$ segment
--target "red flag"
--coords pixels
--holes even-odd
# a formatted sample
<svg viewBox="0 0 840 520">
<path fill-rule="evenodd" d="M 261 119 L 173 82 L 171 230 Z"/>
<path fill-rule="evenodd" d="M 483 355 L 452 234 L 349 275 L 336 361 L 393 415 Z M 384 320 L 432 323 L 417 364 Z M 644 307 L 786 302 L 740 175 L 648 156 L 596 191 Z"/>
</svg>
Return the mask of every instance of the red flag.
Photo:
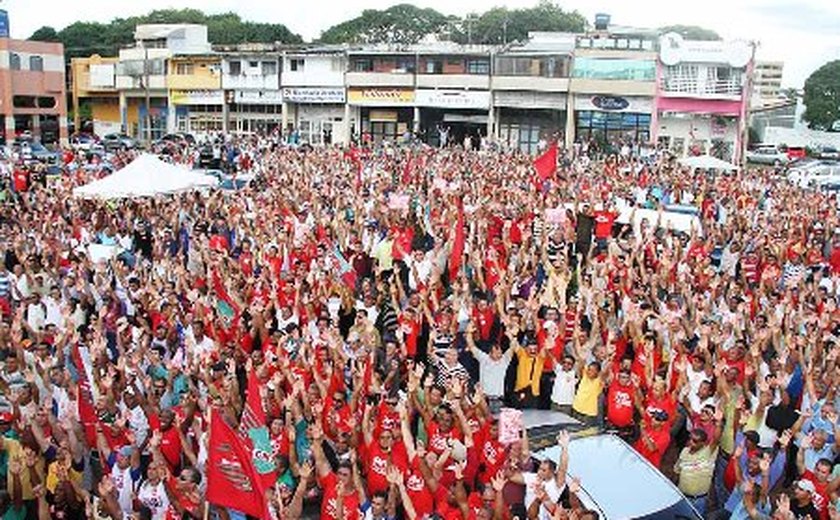
<svg viewBox="0 0 840 520">
<path fill-rule="evenodd" d="M 238 435 L 225 421 L 221 414 L 214 407 L 211 411 L 208 461 L 206 466 L 207 476 L 207 488 L 206 497 L 208 502 L 215 505 L 232 508 L 259 519 L 268 518 L 265 505 L 265 497 L 260 479 L 256 473 L 249 450 Z"/>
<path fill-rule="evenodd" d="M 260 391 L 260 384 L 254 369 L 252 368 L 248 371 L 247 380 L 246 402 L 240 421 L 239 433 L 251 450 L 251 457 L 255 470 L 263 485 L 263 490 L 272 486 L 276 480 L 276 470 L 266 418 Z"/>
<path fill-rule="evenodd" d="M 546 151 L 534 160 L 533 164 L 537 174 L 537 178 L 534 179 L 534 183 L 539 187 L 556 172 L 557 167 L 558 149 L 557 143 L 555 140 Z"/>
<path fill-rule="evenodd" d="M 77 405 L 80 422 L 83 427 L 86 439 L 89 446 L 96 446 L 97 435 L 96 434 L 96 427 L 99 421 L 93 402 L 92 390 L 87 368 L 78 344 L 75 344 L 71 351 L 71 357 L 75 366 L 78 376 L 78 388 Z"/>
<path fill-rule="evenodd" d="M 458 206 L 458 214 L 454 242 L 451 251 L 449 261 L 449 283 L 453 284 L 461 267 L 465 247 L 464 214 L 463 203 L 459 201 Z"/>
</svg>

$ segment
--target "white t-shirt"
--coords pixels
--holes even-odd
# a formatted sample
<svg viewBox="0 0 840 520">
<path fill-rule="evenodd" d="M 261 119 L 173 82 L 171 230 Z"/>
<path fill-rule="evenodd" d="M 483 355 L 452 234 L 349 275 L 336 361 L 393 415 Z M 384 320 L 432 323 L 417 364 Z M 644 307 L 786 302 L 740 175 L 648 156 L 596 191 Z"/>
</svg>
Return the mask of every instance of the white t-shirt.
<svg viewBox="0 0 840 520">
<path fill-rule="evenodd" d="M 556 363 L 554 368 L 555 372 L 555 381 L 553 387 L 551 398 L 552 403 L 559 405 L 572 405 L 574 398 L 576 385 L 578 380 L 576 370 L 565 371 L 560 363 Z"/>
<path fill-rule="evenodd" d="M 505 375 L 512 357 L 513 349 L 509 348 L 499 360 L 493 360 L 490 355 L 477 348 L 472 351 L 479 364 L 479 379 L 485 393 L 489 397 L 500 398 L 504 396 L 504 389 Z"/>
<path fill-rule="evenodd" d="M 169 501 L 165 490 L 163 480 L 156 484 L 151 484 L 148 480 L 142 484 L 138 494 L 138 498 L 140 502 L 150 509 L 153 520 L 162 520 L 166 517 L 166 513 L 169 506 Z"/>
<path fill-rule="evenodd" d="M 536 498 L 535 490 L 539 480 L 535 473 L 523 473 L 523 478 L 526 486 L 525 503 L 526 511 Z M 541 482 L 550 501 L 555 503 L 559 500 L 565 486 L 561 487 L 557 485 L 556 479 L 553 477 L 547 481 Z M 538 520 L 552 520 L 552 516 L 549 512 L 544 503 L 540 508 Z"/>
</svg>

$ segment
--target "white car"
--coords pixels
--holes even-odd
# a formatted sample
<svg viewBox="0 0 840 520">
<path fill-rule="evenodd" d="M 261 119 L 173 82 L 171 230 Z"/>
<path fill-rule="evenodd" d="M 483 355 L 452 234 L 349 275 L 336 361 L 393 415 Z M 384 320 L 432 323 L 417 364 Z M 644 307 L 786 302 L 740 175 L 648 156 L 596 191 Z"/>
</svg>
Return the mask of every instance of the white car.
<svg viewBox="0 0 840 520">
<path fill-rule="evenodd" d="M 800 168 L 791 169 L 788 173 L 788 180 L 792 183 L 802 188 L 817 187 L 827 181 L 840 176 L 840 163 L 817 161 Z"/>
<path fill-rule="evenodd" d="M 790 160 L 787 154 L 781 151 L 775 146 L 760 146 L 752 150 L 746 152 L 746 160 L 751 163 L 771 165 L 782 165 L 787 164 Z"/>
</svg>

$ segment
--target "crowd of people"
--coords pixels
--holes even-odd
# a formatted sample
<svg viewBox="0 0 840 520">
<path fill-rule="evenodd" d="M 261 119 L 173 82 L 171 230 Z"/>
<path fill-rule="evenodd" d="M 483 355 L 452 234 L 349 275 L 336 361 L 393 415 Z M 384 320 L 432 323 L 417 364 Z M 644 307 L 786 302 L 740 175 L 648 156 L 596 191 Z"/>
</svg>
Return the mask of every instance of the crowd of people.
<svg viewBox="0 0 840 520">
<path fill-rule="evenodd" d="M 642 160 L 631 153 L 599 158 L 561 150 L 554 171 L 538 176 L 529 155 L 485 149 L 398 147 L 296 149 L 267 136 L 223 137 L 224 165 L 233 173 L 257 173 L 250 187 L 128 200 L 89 200 L 72 197 L 72 188 L 98 175 L 86 158 L 69 153 L 59 178 L 10 181 L 0 214 L 3 260 L 0 264 L 0 471 L 3 519 L 173 518 L 372 519 L 599 519 L 599 513 L 581 490 L 586 487 L 569 469 L 569 431 L 558 435 L 559 459 L 535 460 L 526 432 L 501 443 L 499 415 L 503 407 L 563 411 L 588 428 L 618 435 L 674 481 L 699 513 L 707 518 L 840 519 L 838 401 L 840 330 L 840 219 L 834 197 L 793 187 L 778 172 L 747 168 L 730 176 L 687 170 L 663 152 Z M 675 229 L 669 219 L 671 205 L 698 208 L 688 228 Z M 196 153 L 186 141 L 167 150 L 175 162 L 191 163 Z M 233 504 L 217 491 L 225 487 L 265 502 Z M 230 464 L 239 441 L 256 460 Z M 94 254 L 92 246 L 107 246 L 111 255 Z M 215 442 L 229 429 L 231 442 Z"/>
</svg>

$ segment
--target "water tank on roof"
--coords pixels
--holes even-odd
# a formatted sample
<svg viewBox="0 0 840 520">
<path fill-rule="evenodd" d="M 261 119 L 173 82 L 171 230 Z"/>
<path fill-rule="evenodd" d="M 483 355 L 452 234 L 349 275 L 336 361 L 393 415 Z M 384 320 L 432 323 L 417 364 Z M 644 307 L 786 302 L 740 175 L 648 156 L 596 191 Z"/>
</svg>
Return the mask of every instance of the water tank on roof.
<svg viewBox="0 0 840 520">
<path fill-rule="evenodd" d="M 609 14 L 601 13 L 595 14 L 595 21 L 594 25 L 596 30 L 601 31 L 606 31 L 609 25 L 611 17 Z"/>
</svg>

